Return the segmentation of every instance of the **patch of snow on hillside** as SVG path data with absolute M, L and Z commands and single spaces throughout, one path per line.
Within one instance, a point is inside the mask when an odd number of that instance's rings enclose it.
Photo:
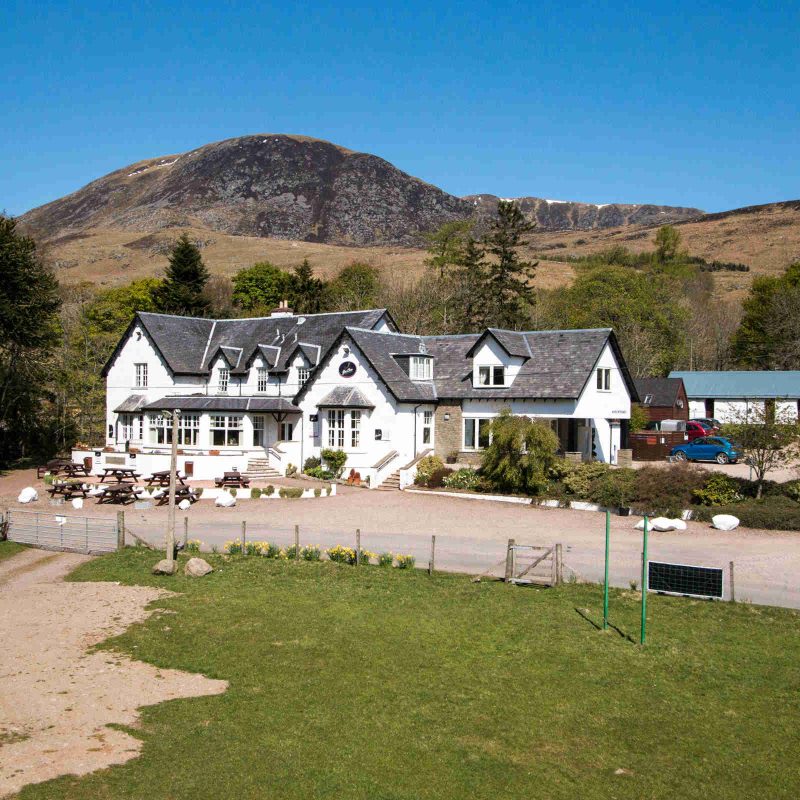
M 549 199 L 545 199 L 545 201 L 549 204 L 568 204 L 570 201 L 559 200 Z
M 128 174 L 128 178 L 129 177 L 135 176 L 144 172 L 152 168 L 159 168 L 169 166 L 175 163 L 181 157 L 179 156 L 169 161 L 163 159 L 157 163 L 148 165 L 138 169 Z

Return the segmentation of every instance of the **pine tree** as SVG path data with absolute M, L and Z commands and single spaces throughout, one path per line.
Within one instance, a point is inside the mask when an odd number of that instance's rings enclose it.
M 495 257 L 488 267 L 487 285 L 493 325 L 513 329 L 523 328 L 530 318 L 530 308 L 535 304 L 535 294 L 531 285 L 538 263 L 520 259 L 518 249 L 524 242 L 524 237 L 534 229 L 534 225 L 526 221 L 515 202 L 501 200 L 498 204 L 498 218 L 491 223 L 490 229 L 484 240 L 487 251 Z
M 452 275 L 455 286 L 454 298 L 456 333 L 463 333 L 476 331 L 486 326 L 488 322 L 489 307 L 488 284 L 488 270 L 484 251 L 476 239 L 470 236 L 458 257 Z
M 164 284 L 159 294 L 159 304 L 161 312 L 193 316 L 204 316 L 208 313 L 210 305 L 209 300 L 204 296 L 203 291 L 209 277 L 208 270 L 204 264 L 198 247 L 183 233 L 171 250 Z
M 301 313 L 317 313 L 322 310 L 325 285 L 323 281 L 315 277 L 313 270 L 307 258 L 302 263 L 294 268 L 292 296 L 291 300 L 294 310 Z
M 50 420 L 42 417 L 42 406 L 47 378 L 46 361 L 58 340 L 58 312 L 61 302 L 58 283 L 53 273 L 37 254 L 35 241 L 16 232 L 16 220 L 0 215 L 0 363 L 0 465 L 41 445 L 47 444 Z

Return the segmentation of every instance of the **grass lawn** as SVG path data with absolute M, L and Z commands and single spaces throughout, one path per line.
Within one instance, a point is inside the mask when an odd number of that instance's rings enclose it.
M 24 545 L 9 541 L 0 541 L 0 561 L 10 557 L 26 549 Z
M 23 790 L 21 798 L 139 798 L 143 800 L 215 798 L 360 798 L 372 800 L 463 798 L 796 798 L 800 792 L 800 614 L 786 610 L 658 597 L 649 600 L 648 647 L 642 649 L 615 632 L 600 633 L 575 610 L 588 608 L 597 620 L 602 597 L 598 587 L 567 585 L 554 590 L 514 587 L 443 575 L 431 579 L 421 572 L 209 556 L 218 570 L 202 580 L 149 576 L 154 554 L 131 548 L 84 564 L 72 578 L 168 586 L 182 593 L 157 604 L 178 613 L 153 618 L 105 644 L 163 667 L 174 667 L 230 680 L 230 689 L 221 696 L 175 701 L 144 710 L 141 758 L 84 778 L 67 777 Z M 612 595 L 613 620 L 622 632 L 637 637 L 639 607 L 635 594 L 619 591 Z

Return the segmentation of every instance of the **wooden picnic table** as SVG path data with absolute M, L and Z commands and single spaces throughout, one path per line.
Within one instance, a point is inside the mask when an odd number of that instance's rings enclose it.
M 248 478 L 237 471 L 233 471 L 229 472 L 225 472 L 221 478 L 215 478 L 215 486 L 220 487 L 248 487 L 250 482 Z
M 98 498 L 98 504 L 107 503 L 123 503 L 132 502 L 136 499 L 135 488 L 134 484 L 130 483 L 121 482 L 116 485 L 106 487 Z
M 63 464 L 62 468 L 65 474 L 70 477 L 83 476 L 89 477 L 90 472 L 83 463 L 68 462 Z
M 122 483 L 129 480 L 136 483 L 141 475 L 135 471 L 135 468 L 123 467 L 103 467 L 103 473 L 100 477 L 101 482 L 110 478 L 115 478 L 118 483 Z
M 191 487 L 184 485 L 180 486 L 176 486 L 175 495 L 176 504 L 182 500 L 187 499 L 193 503 L 198 499 L 194 491 Z M 169 502 L 169 493 L 165 492 L 158 500 L 158 505 L 163 505 Z
M 47 491 L 54 497 L 59 494 L 63 496 L 66 501 L 78 496 L 85 498 L 88 496 L 89 486 L 78 482 L 60 481 L 61 482 L 54 482 Z
M 147 486 L 150 487 L 154 486 L 163 487 L 168 487 L 170 482 L 170 470 L 154 471 L 147 480 Z M 185 486 L 186 482 L 179 472 L 176 472 L 176 485 Z
M 72 463 L 71 459 L 61 458 L 49 460 L 46 465 L 37 467 L 37 478 L 41 479 L 45 473 L 56 475 L 65 469 L 65 465 Z

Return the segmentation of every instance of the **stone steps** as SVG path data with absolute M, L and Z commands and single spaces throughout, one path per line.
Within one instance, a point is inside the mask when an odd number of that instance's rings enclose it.
M 399 469 L 385 479 L 377 488 L 378 491 L 399 491 L 400 487 L 400 480 Z
M 244 475 L 253 480 L 269 478 L 279 478 L 282 476 L 275 469 L 270 466 L 267 458 L 251 458 L 248 462 Z

